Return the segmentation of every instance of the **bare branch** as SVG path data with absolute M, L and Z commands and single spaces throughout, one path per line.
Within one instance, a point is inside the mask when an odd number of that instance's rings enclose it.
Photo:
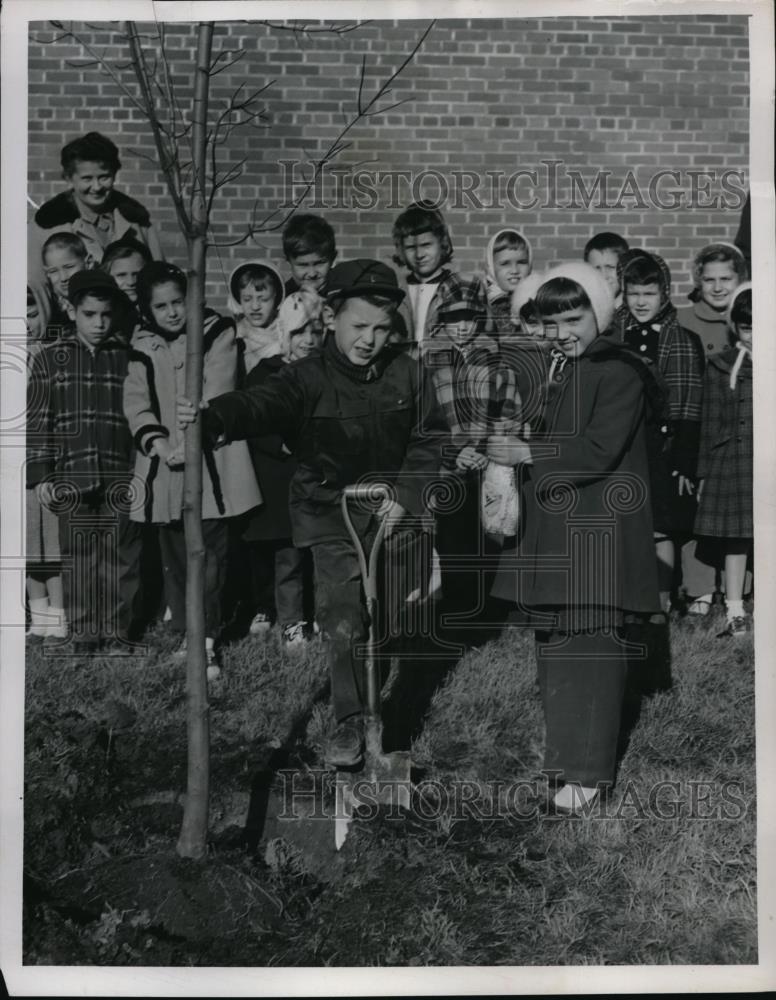
M 365 112 L 364 117 L 370 118 L 382 115 L 403 105 L 411 102 L 414 98 L 408 97 L 409 98 L 404 98 L 389 105 L 370 112 Z
M 131 101 L 135 107 L 145 114 L 145 109 L 142 104 L 137 98 L 124 84 L 104 57 L 97 54 L 93 47 L 71 30 L 66 29 L 62 23 L 57 21 L 51 21 L 50 24 L 63 33 L 53 40 L 60 41 L 66 39 L 71 39 L 79 45 L 91 56 L 93 61 L 92 65 L 98 65 L 101 69 Z
M 234 65 L 242 59 L 243 59 L 246 53 L 246 49 L 239 49 L 230 51 L 224 50 L 212 61 L 209 73 L 211 77 L 215 76 Z M 217 67 L 217 64 L 223 59 L 225 60 L 223 65 Z M 234 58 L 228 59 L 227 56 L 231 56 Z
M 320 157 L 310 162 L 311 172 L 302 185 L 301 192 L 290 204 L 274 210 L 257 220 L 258 202 L 254 203 L 251 221 L 244 235 L 231 241 L 210 244 L 217 247 L 226 247 L 239 245 L 254 237 L 259 233 L 276 231 L 284 226 L 287 220 L 303 202 L 328 165 L 353 145 L 347 136 L 362 121 L 373 118 L 407 102 L 410 98 L 397 101 L 385 108 L 379 108 L 379 102 L 391 93 L 392 86 L 416 56 L 435 24 L 432 20 L 403 61 L 379 87 L 370 99 L 365 103 L 366 59 L 362 57 L 355 114 L 350 120 L 346 119 L 339 133 Z M 276 26 L 271 22 L 263 22 L 271 27 Z
M 140 43 L 135 33 L 134 22 L 127 21 L 126 26 L 129 40 L 132 63 L 140 88 L 144 104 L 144 112 L 150 123 L 160 163 L 176 212 L 182 231 L 188 234 L 191 230 L 191 222 L 183 201 L 179 172 L 177 143 L 166 137 L 157 114 L 150 88 L 146 65 Z
M 297 35 L 331 34 L 343 35 L 373 23 L 369 20 L 352 22 L 345 22 L 340 25 L 335 24 L 327 25 L 315 25 L 311 26 L 311 22 L 276 22 L 264 20 L 252 23 L 262 24 L 273 30 L 290 31 Z

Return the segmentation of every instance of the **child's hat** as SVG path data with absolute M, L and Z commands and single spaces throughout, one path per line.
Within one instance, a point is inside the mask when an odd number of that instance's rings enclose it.
M 121 291 L 113 278 L 98 268 L 91 268 L 77 272 L 70 277 L 68 284 L 67 297 L 70 303 L 74 304 L 76 297 L 85 292 L 109 293 L 114 300 L 121 303 L 129 302 L 125 292 Z
M 359 296 L 363 294 L 384 296 L 398 303 L 404 299 L 405 293 L 399 286 L 395 272 L 388 266 L 376 260 L 368 259 L 357 259 L 340 263 L 334 266 L 329 273 L 326 285 L 325 294 L 327 299 Z
M 752 287 L 752 281 L 746 281 L 737 286 L 732 295 L 726 313 L 726 321 L 729 329 L 735 332 L 735 325 L 732 319 L 732 314 L 736 301 L 741 294 L 748 291 L 751 295 Z
M 278 307 L 283 300 L 284 296 L 284 284 L 279 271 L 270 263 L 264 260 L 246 262 L 235 267 L 229 275 L 228 284 L 230 293 L 228 306 L 233 315 L 238 316 L 242 315 L 242 309 L 239 304 L 240 292 L 239 281 L 247 270 L 258 270 L 266 272 L 275 287 L 275 299 Z
M 545 275 L 541 272 L 533 272 L 521 280 L 512 293 L 510 307 L 512 317 L 518 318 L 521 310 L 528 302 L 534 298 L 538 290 L 546 279 Z
M 614 297 L 609 285 L 597 270 L 589 264 L 581 261 L 574 261 L 561 264 L 551 269 L 545 273 L 542 285 L 557 278 L 565 278 L 576 282 L 585 292 L 590 302 L 596 321 L 599 334 L 603 333 L 609 326 L 613 318 L 615 307 Z
M 627 280 L 627 272 L 638 260 L 649 260 L 656 266 L 660 274 L 660 289 L 663 299 L 670 300 L 671 284 L 671 273 L 666 261 L 656 253 L 639 248 L 631 248 L 620 255 L 617 266 L 617 275 L 620 286 L 624 289 Z
M 288 355 L 290 337 L 309 323 L 320 321 L 323 300 L 314 289 L 302 287 L 299 291 L 292 293 L 286 297 L 281 305 L 278 315 L 282 353 Z

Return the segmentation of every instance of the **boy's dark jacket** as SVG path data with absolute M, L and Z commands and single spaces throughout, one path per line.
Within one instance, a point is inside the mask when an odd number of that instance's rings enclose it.
M 45 480 L 59 484 L 71 483 L 73 491 L 81 495 L 106 489 L 113 484 L 131 479 L 132 438 L 123 408 L 123 384 L 127 373 L 128 351 L 125 343 L 112 335 L 93 351 L 81 342 L 72 328 L 60 340 L 45 345 L 34 358 L 28 388 L 28 447 L 27 486 L 33 486 Z
M 293 447 L 298 466 L 291 483 L 290 503 L 294 545 L 306 546 L 347 536 L 339 505 L 342 488 L 366 479 L 393 484 L 397 501 L 411 513 L 422 514 L 426 508 L 428 487 L 439 474 L 442 447 L 449 433 L 429 379 L 401 347 L 386 346 L 370 367 L 353 366 L 340 352 L 330 335 L 321 351 L 305 359 L 289 364 L 256 389 L 226 394 L 211 401 L 205 413 L 205 432 L 214 439 L 229 441 L 269 433 L 280 434 Z
M 600 336 L 578 360 L 567 362 L 557 381 L 549 386 L 543 433 L 531 440 L 533 460 L 524 485 L 523 533 L 516 556 L 504 556 L 493 592 L 497 596 L 518 601 L 527 607 L 584 608 L 594 607 L 650 612 L 659 610 L 645 427 L 645 387 L 643 363 L 610 337 Z

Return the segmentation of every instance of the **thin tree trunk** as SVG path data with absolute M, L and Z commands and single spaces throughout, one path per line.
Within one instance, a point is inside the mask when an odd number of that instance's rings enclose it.
M 207 690 L 207 664 L 205 646 L 204 575 L 205 553 L 202 530 L 202 448 L 201 419 L 188 426 L 185 435 L 185 456 L 183 518 L 187 557 L 186 614 L 187 657 L 187 715 L 188 763 L 186 803 L 177 849 L 180 856 L 200 859 L 206 855 L 209 800 L 209 710 Z M 188 240 L 189 258 L 187 309 L 186 396 L 197 407 L 201 399 L 203 375 L 203 334 L 207 223 L 205 154 L 213 22 L 198 24 L 198 46 L 193 108 L 192 148 L 193 174 L 190 235 Z

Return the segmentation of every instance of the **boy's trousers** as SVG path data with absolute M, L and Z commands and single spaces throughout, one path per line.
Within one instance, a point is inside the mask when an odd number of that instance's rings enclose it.
M 538 677 L 546 724 L 545 770 L 557 773 L 558 779 L 592 788 L 600 783 L 612 783 L 614 779 L 627 665 L 624 647 L 620 644 L 616 630 L 608 634 L 598 630 L 589 632 L 536 632 Z
M 205 578 L 204 594 L 206 635 L 215 639 L 221 626 L 221 600 L 225 577 L 228 549 L 228 524 L 226 519 L 203 519 L 202 528 L 205 556 L 204 574 Z M 174 630 L 184 632 L 186 628 L 186 565 L 187 561 L 183 520 L 159 526 L 159 535 L 164 581 L 165 596 L 172 615 L 171 623 Z
M 450 475 L 451 495 L 449 505 L 435 514 L 436 532 L 436 547 L 439 555 L 442 581 L 442 611 L 454 630 L 465 629 L 467 625 L 483 623 L 497 566 L 484 564 L 487 556 L 494 562 L 502 547 L 482 530 L 480 509 L 481 479 L 479 472 L 470 472 L 465 475 Z
M 128 638 L 135 617 L 140 586 L 140 561 L 142 546 L 142 526 L 130 520 L 117 492 L 111 493 L 110 498 L 101 492 L 86 494 L 74 501 L 70 509 L 59 513 L 59 532 L 63 571 L 63 584 L 66 610 L 73 640 L 97 644 L 107 638 Z
M 254 591 L 259 610 L 267 610 L 274 599 L 276 621 L 282 626 L 306 620 L 305 605 L 305 574 L 307 563 L 306 552 L 293 546 L 290 539 L 249 542 L 251 571 Z
M 337 723 L 364 710 L 364 659 L 355 655 L 354 647 L 366 641 L 368 633 L 368 618 L 363 597 L 360 569 L 354 547 L 349 539 L 335 539 L 310 546 L 313 554 L 316 619 L 326 639 L 333 709 Z M 378 619 L 375 626 L 378 647 L 388 635 L 386 625 L 396 623 L 398 613 L 408 595 L 419 583 L 420 567 L 415 565 L 411 549 L 402 545 L 402 537 L 409 538 L 399 528 L 395 542 L 390 539 L 383 549 L 384 558 L 380 560 L 378 590 Z M 374 525 L 360 533 L 368 557 L 375 535 Z M 418 544 L 421 537 L 415 534 Z

